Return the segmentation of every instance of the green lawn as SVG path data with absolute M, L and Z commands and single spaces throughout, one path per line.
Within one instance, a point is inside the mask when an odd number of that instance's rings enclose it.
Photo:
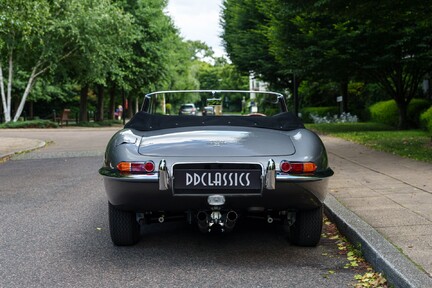
M 420 130 L 415 130 L 399 131 L 386 125 L 374 123 L 336 123 L 334 124 L 307 124 L 306 127 L 320 134 L 325 134 L 338 137 L 364 145 L 377 150 L 388 152 L 404 157 L 427 162 L 432 163 L 432 135 L 426 131 Z

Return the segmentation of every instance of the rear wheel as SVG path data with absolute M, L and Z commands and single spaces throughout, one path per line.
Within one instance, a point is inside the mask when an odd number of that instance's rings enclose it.
M 133 212 L 120 210 L 116 208 L 109 202 L 109 218 L 110 232 L 111 238 L 114 244 L 118 246 L 127 246 L 135 244 L 139 241 L 140 227 L 139 223 L 136 220 L 136 214 Z
M 318 245 L 321 237 L 323 217 L 323 210 L 321 205 L 321 207 L 311 210 L 298 211 L 296 215 L 296 219 L 294 223 L 290 228 L 290 233 L 289 235 L 291 243 L 296 245 L 303 246 L 314 246 Z

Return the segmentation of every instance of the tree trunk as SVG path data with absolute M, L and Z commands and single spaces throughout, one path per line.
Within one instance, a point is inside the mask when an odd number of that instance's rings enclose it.
M 3 69 L 0 62 L 0 90 L 2 102 L 2 112 L 4 115 L 4 120 L 5 122 L 9 122 L 10 120 L 10 113 L 8 116 L 7 111 L 8 111 L 7 107 L 6 96 L 4 86 Z M 9 115 L 9 121 L 7 121 L 8 117 Z
M 96 121 L 103 121 L 104 119 L 104 86 L 99 84 L 98 84 L 96 88 L 97 88 L 97 106 L 96 117 Z
M 109 98 L 110 96 L 109 103 L 109 111 L 108 118 L 109 120 L 113 120 L 114 119 L 115 105 L 115 99 L 116 87 L 115 83 L 112 83 L 112 85 L 109 90 Z
M 89 87 L 88 85 L 84 85 L 81 89 L 80 94 L 80 105 L 79 122 L 88 122 L 87 106 L 88 98 L 88 93 Z
M 127 98 L 127 102 L 128 101 L 126 106 L 125 109 L 127 109 L 127 118 L 130 119 L 132 118 L 135 112 L 133 110 L 133 98 L 130 94 Z
M 348 82 L 346 81 L 342 81 L 340 84 L 341 94 L 343 98 L 342 107 L 343 112 L 348 113 L 348 105 L 349 101 L 348 96 Z
M 399 117 L 398 130 L 405 130 L 409 129 L 408 112 L 408 104 L 410 103 L 403 100 L 400 100 L 396 99 L 397 104 L 399 112 Z
M 9 59 L 9 67 L 7 91 L 7 101 L 6 99 L 7 107 L 7 117 L 6 122 L 10 122 L 11 121 L 12 109 L 12 103 L 11 99 L 12 97 L 11 95 L 12 91 L 13 71 L 13 59 L 12 52 Z
M 36 66 L 32 71 L 32 73 L 29 79 L 23 95 L 20 102 L 19 106 L 17 108 L 13 121 L 16 122 L 19 118 L 20 117 L 25 105 L 26 101 L 27 98 L 36 80 L 36 68 L 37 70 Z
M 4 111 L 3 111 L 6 124 L 7 123 L 11 121 L 11 93 L 12 89 L 13 71 L 13 60 L 12 51 L 9 57 L 9 65 L 8 82 L 7 89 L 5 92 L 4 85 L 4 79 L 3 75 L 2 66 L 0 66 L 0 86 L 2 101 Z

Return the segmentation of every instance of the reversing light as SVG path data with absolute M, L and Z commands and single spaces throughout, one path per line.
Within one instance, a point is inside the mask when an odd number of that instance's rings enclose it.
M 310 162 L 289 162 L 285 160 L 280 163 L 280 170 L 284 173 L 297 174 L 312 173 L 316 171 L 317 167 L 316 163 Z
M 130 172 L 137 173 L 150 173 L 154 171 L 155 167 L 155 165 L 153 161 L 147 161 L 143 162 L 121 162 L 117 165 L 117 169 L 121 172 L 126 173 L 132 173 Z

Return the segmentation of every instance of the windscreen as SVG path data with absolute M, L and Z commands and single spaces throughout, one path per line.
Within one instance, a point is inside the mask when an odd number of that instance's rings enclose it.
M 268 94 L 260 92 L 220 92 L 216 93 L 208 92 L 168 92 L 164 93 L 151 95 L 147 100 L 149 105 L 144 105 L 145 112 L 152 114 L 165 115 L 211 116 L 246 116 L 250 115 L 265 116 L 272 116 L 285 111 L 285 103 L 279 94 Z

